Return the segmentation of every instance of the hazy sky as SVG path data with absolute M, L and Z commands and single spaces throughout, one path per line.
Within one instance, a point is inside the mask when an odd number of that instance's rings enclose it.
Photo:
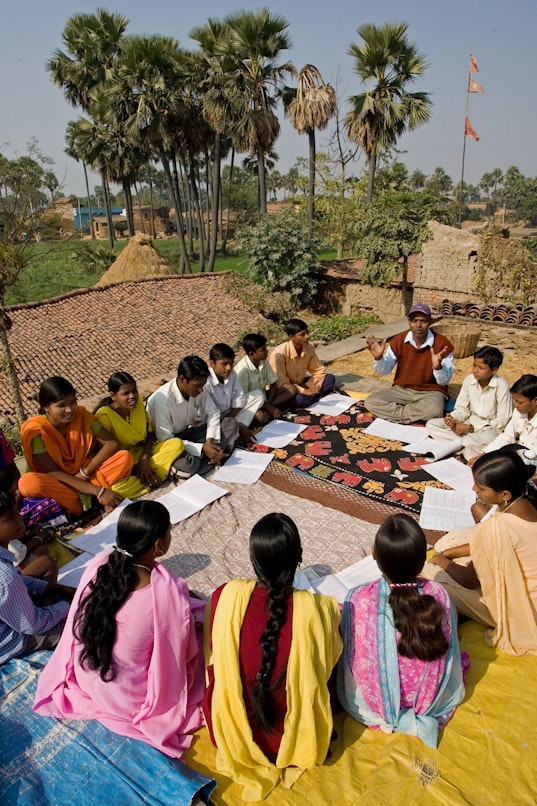
M 480 139 L 479 144 L 467 138 L 465 180 L 476 184 L 484 172 L 516 164 L 525 176 L 537 176 L 535 149 L 537 126 L 537 94 L 535 88 L 535 66 L 537 18 L 537 0 L 513 0 L 509 3 L 495 3 L 488 0 L 368 0 L 357 3 L 344 0 L 280 0 L 268 3 L 270 9 L 288 18 L 293 46 L 288 55 L 298 69 L 308 62 L 318 66 L 325 80 L 338 85 L 344 112 L 348 96 L 361 92 L 360 81 L 353 71 L 353 60 L 346 54 L 349 43 L 360 41 L 355 29 L 364 22 L 380 23 L 403 19 L 409 23 L 409 34 L 431 62 L 423 80 L 416 82 L 415 88 L 431 93 L 434 105 L 431 122 L 401 139 L 399 147 L 407 152 L 401 158 L 411 170 L 418 168 L 429 174 L 440 164 L 456 182 L 460 180 L 469 53 L 476 57 L 480 73 L 474 77 L 485 87 L 485 95 L 471 94 L 469 118 Z M 55 49 L 61 46 L 61 34 L 66 19 L 76 12 L 92 12 L 99 6 L 124 14 L 130 21 L 127 33 L 157 33 L 174 36 L 184 46 L 194 46 L 188 35 L 191 28 L 204 23 L 209 16 L 220 18 L 237 8 L 257 9 L 263 4 L 246 0 L 236 4 L 213 0 L 180 3 L 172 0 L 117 0 L 113 3 L 57 0 L 1 0 L 0 47 L 0 110 L 0 149 L 9 156 L 24 152 L 29 137 L 36 136 L 44 153 L 54 158 L 56 174 L 68 193 L 84 194 L 82 168 L 63 153 L 66 123 L 78 115 L 66 102 L 61 91 L 50 82 L 44 65 Z M 284 174 L 299 156 L 307 155 L 307 138 L 296 135 L 288 121 L 282 121 L 282 132 L 274 147 L 280 157 L 278 168 Z M 325 135 L 317 135 L 320 150 Z M 364 167 L 362 158 L 355 172 Z

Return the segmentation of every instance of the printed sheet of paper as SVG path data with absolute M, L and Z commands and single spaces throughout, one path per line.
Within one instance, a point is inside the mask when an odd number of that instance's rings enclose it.
M 414 443 L 423 441 L 426 437 L 427 433 L 423 427 L 404 425 L 387 421 L 377 417 L 369 426 L 364 429 L 364 433 L 382 438 L 405 443 Z
M 469 528 L 475 524 L 470 508 L 475 501 L 475 494 L 471 492 L 465 494 L 454 490 L 445 490 L 426 486 L 424 493 L 423 502 L 419 520 L 421 528 L 443 531 L 448 531 Z
M 437 461 L 443 459 L 461 450 L 462 448 L 462 443 L 459 439 L 440 441 L 428 437 L 420 442 L 411 443 L 403 447 L 403 450 L 413 453 L 425 455 L 428 459 L 429 457 Z
M 59 569 L 58 576 L 58 583 L 76 588 L 77 587 L 84 572 L 89 563 L 94 559 L 95 555 L 85 552 L 74 559 Z
M 337 573 L 321 577 L 317 580 L 313 580 L 312 584 L 314 589 L 319 593 L 332 596 L 340 603 L 343 603 L 349 590 L 355 587 L 364 585 L 374 581 L 381 577 L 381 573 L 376 562 L 370 554 L 368 556 Z
M 122 511 L 128 504 L 133 503 L 128 499 L 124 499 L 118 507 L 117 507 L 100 522 L 69 542 L 70 544 L 83 551 L 95 555 L 105 550 L 110 549 L 116 541 L 117 529 L 117 522 Z
M 236 449 L 223 467 L 220 468 L 212 475 L 211 480 L 216 481 L 251 485 L 256 482 L 274 458 L 274 454 L 265 454 L 255 453 L 239 449 Z
M 294 440 L 307 426 L 280 420 L 274 420 L 264 427 L 256 436 L 257 443 L 272 448 L 283 448 Z
M 473 485 L 473 476 L 471 468 L 454 458 L 449 458 L 436 462 L 422 465 L 422 469 L 441 482 L 460 492 L 470 495 Z
M 174 490 L 156 499 L 168 509 L 172 525 L 186 519 L 221 497 L 230 492 L 210 482 L 196 474 L 183 483 Z
M 336 417 L 348 410 L 355 402 L 355 400 L 345 395 L 334 393 L 325 396 L 315 403 L 305 408 L 309 411 L 316 414 L 330 415 Z

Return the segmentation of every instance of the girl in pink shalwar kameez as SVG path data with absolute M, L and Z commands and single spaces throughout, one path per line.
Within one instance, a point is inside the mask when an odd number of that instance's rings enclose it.
M 116 733 L 145 741 L 170 756 L 181 757 L 191 742 L 190 732 L 204 724 L 201 707 L 204 689 L 204 665 L 196 630 L 201 644 L 204 603 L 190 599 L 186 583 L 153 560 L 167 552 L 171 540 L 169 514 L 162 505 L 153 501 L 138 501 L 126 507 L 118 521 L 117 544 L 111 554 L 100 554 L 86 569 L 72 604 L 61 641 L 39 678 L 34 709 L 37 713 L 58 718 L 95 719 Z

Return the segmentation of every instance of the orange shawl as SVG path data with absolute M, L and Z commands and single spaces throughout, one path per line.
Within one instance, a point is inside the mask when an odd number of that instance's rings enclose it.
M 44 443 L 46 451 L 59 469 L 71 475 L 76 475 L 90 453 L 94 437 L 90 428 L 96 417 L 82 406 L 78 406 L 65 436 L 51 424 L 45 415 L 37 415 L 24 422 L 21 428 L 21 442 L 26 459 L 32 471 L 37 472 L 43 472 L 32 452 L 31 442 L 36 437 L 41 437 Z

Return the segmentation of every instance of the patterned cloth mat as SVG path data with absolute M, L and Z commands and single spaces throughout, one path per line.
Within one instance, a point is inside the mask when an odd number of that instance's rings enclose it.
M 387 440 L 364 433 L 364 429 L 375 419 L 364 407 L 362 401 L 357 401 L 348 411 L 338 417 L 318 415 L 303 411 L 287 415 L 287 420 L 308 426 L 290 445 L 280 449 L 273 449 L 277 462 L 310 478 L 342 487 L 386 507 L 395 507 L 409 513 L 420 514 L 425 486 L 445 487 L 422 469 L 427 460 L 422 456 L 413 455 L 403 450 L 403 443 Z M 251 450 L 258 452 L 266 452 L 271 450 L 261 445 L 252 445 Z

